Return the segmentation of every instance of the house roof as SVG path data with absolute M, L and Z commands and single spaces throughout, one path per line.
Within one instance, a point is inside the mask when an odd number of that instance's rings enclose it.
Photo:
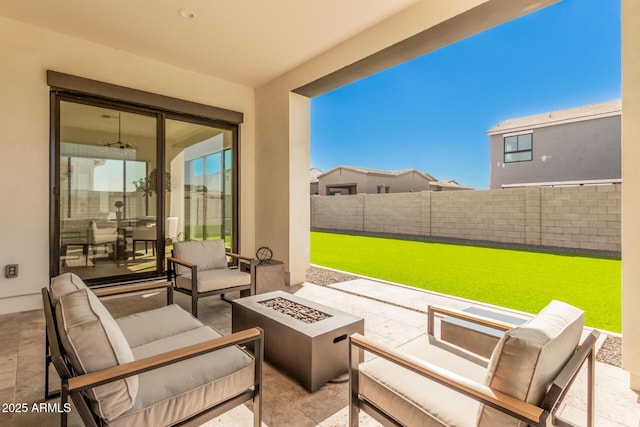
M 436 186 L 442 188 L 446 187 L 447 188 L 466 189 L 471 190 L 475 189 L 472 187 L 464 186 L 458 183 L 457 181 L 453 180 L 439 180 L 430 182 L 431 187 L 432 186 Z
M 101 2 L 70 0 L 43 1 L 39 0 L 21 0 L 17 1 L 0 1 L 0 15 L 15 20 L 176 66 L 250 87 L 258 87 L 418 2 L 418 0 L 396 0 L 392 1 L 348 0 L 301 1 L 297 0 L 241 1 L 217 0 L 180 2 L 149 0 L 110 0 Z M 183 17 L 191 12 L 196 15 L 191 19 Z
M 572 108 L 548 112 L 529 116 L 514 118 L 502 121 L 487 131 L 487 135 L 505 134 L 503 133 L 522 131 L 537 128 L 588 120 L 620 115 L 622 110 L 621 100 L 613 100 L 605 102 L 581 106 Z
M 414 173 L 418 174 L 422 176 L 426 179 L 430 181 L 437 181 L 437 179 L 429 174 L 424 172 L 419 171 L 416 169 L 406 169 L 386 171 L 373 169 L 364 168 L 348 166 L 338 166 L 318 176 L 318 178 L 329 174 L 341 169 L 349 170 L 354 172 L 368 175 L 385 176 L 398 176 L 409 173 Z
M 315 168 L 310 168 L 310 181 L 311 183 L 318 182 L 318 176 L 322 174 L 324 172 L 318 168 L 313 167 Z
M 395 177 L 410 173 L 418 174 L 428 181 L 431 186 L 444 187 L 463 189 L 472 189 L 474 188 L 460 185 L 456 180 L 440 180 L 427 173 L 419 171 L 416 169 L 404 169 L 387 171 L 365 168 L 349 166 L 338 166 L 317 176 L 319 178 L 342 169 L 367 175 Z

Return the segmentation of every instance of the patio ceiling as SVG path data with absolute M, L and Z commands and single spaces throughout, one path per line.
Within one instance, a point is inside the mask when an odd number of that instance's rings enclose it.
M 0 0 L 0 15 L 30 24 L 118 49 L 251 87 L 257 87 L 409 6 L 418 0 L 389 0 L 373 2 L 369 0 L 333 0 L 311 1 L 287 0 L 247 0 L 239 1 L 217 0 L 184 0 L 177 2 L 150 0 L 112 0 L 97 2 L 82 0 L 43 1 L 39 0 Z M 194 19 L 183 18 L 179 13 L 180 8 L 195 12 Z

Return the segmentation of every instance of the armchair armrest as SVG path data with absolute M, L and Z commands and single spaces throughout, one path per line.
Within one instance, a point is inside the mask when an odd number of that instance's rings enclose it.
M 181 259 L 173 257 L 168 257 L 167 260 L 170 263 L 178 264 L 188 268 L 193 269 L 193 267 L 197 267 L 197 265 Z
M 124 364 L 69 378 L 67 386 L 68 392 L 80 391 L 138 374 L 195 357 L 220 349 L 253 341 L 258 341 L 255 352 L 256 363 L 262 363 L 262 353 L 263 331 L 259 328 L 250 328 L 233 334 L 195 344 Z
M 236 259 L 248 261 L 252 261 L 253 259 L 249 257 L 245 256 L 230 252 L 227 252 L 226 255 Z
M 169 282 L 159 282 L 157 283 L 139 283 L 128 285 L 121 285 L 103 288 L 93 289 L 93 292 L 96 296 L 100 297 L 124 294 L 129 293 L 157 289 L 161 289 L 165 288 L 169 290 L 173 285 Z
M 548 414 L 541 408 L 530 404 L 498 391 L 440 367 L 376 342 L 359 334 L 354 334 L 349 337 L 350 349 L 354 346 L 362 350 L 367 351 L 449 388 L 453 389 L 467 396 L 496 409 L 526 422 L 538 425 L 542 424 Z M 359 359 L 352 354 L 351 361 L 351 375 L 357 375 Z M 352 390 L 356 394 L 359 390 Z M 358 394 L 358 398 L 362 397 Z
M 438 313 L 486 326 L 505 331 L 510 330 L 519 325 L 517 325 L 507 322 L 498 320 L 475 314 L 439 305 L 434 304 L 428 306 L 428 318 L 427 331 L 430 336 L 434 336 L 435 320 L 435 314 Z

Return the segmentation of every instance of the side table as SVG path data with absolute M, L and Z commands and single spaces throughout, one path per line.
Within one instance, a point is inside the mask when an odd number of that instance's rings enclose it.
M 275 260 L 270 260 L 256 265 L 255 269 L 256 279 L 256 294 L 261 294 L 273 291 L 281 290 L 285 290 L 285 271 L 284 262 Z M 248 272 L 249 266 L 245 264 L 241 264 L 241 269 Z

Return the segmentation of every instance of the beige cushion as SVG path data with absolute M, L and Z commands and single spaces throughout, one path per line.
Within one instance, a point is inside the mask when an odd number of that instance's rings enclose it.
M 50 279 L 50 293 L 53 304 L 56 305 L 61 297 L 70 293 L 80 290 L 88 290 L 88 288 L 80 277 L 73 273 L 65 273 Z
M 116 419 L 107 423 L 107 426 L 130 427 L 171 425 L 247 390 L 254 384 L 254 361 L 252 357 L 237 347 L 233 346 L 161 368 L 143 373 L 139 375 L 140 386 L 134 407 Z M 139 359 L 222 336 L 210 327 L 203 327 L 149 343 L 133 349 L 136 359 Z
M 112 222 L 102 223 L 102 227 L 98 227 L 96 221 L 91 221 L 92 235 L 92 243 L 97 244 L 113 242 L 117 241 L 118 238 L 117 223 Z
M 175 242 L 173 245 L 175 257 L 177 258 L 197 265 L 198 271 L 204 270 L 219 269 L 228 267 L 225 244 L 224 240 L 220 239 L 218 240 Z M 176 264 L 176 270 L 178 274 L 183 274 L 191 270 Z
M 535 405 L 540 405 L 550 384 L 574 352 L 579 342 L 583 328 L 583 311 L 559 301 L 553 301 L 536 316 L 521 326 L 506 332 L 494 350 L 487 373 L 486 384 L 495 389 Z M 524 426 L 524 423 L 488 407 L 482 407 L 477 421 L 479 426 Z
M 236 268 L 230 269 L 227 268 L 223 269 L 218 269 L 202 271 L 197 271 L 197 290 L 199 293 L 218 290 L 222 290 L 239 286 L 249 286 L 251 283 L 251 276 L 248 272 L 243 272 Z M 191 274 L 190 272 L 177 277 L 177 285 L 182 288 L 191 289 L 192 285 L 191 280 Z
M 161 339 L 177 335 L 184 332 L 202 327 L 203 323 L 196 319 L 192 315 L 176 305 L 173 304 L 155 309 L 130 315 L 116 319 L 117 324 L 118 324 L 131 347 L 136 347 Z
M 56 308 L 56 315 L 61 341 L 74 369 L 79 373 L 87 373 L 133 361 L 134 357 L 125 337 L 112 317 L 94 294 L 87 290 L 80 290 L 61 297 Z M 138 377 L 134 376 L 93 388 L 85 393 L 92 402 L 92 408 L 97 415 L 107 420 L 114 419 L 132 407 L 134 403 L 138 389 Z
M 359 386 L 360 394 L 406 426 L 474 426 L 479 407 L 479 403 L 435 382 L 381 358 L 375 358 L 360 365 Z M 450 348 L 432 345 L 433 340 L 425 334 L 398 348 L 402 352 L 424 361 L 429 362 L 478 382 L 482 382 L 486 374 L 486 370 L 484 366 L 450 352 Z

